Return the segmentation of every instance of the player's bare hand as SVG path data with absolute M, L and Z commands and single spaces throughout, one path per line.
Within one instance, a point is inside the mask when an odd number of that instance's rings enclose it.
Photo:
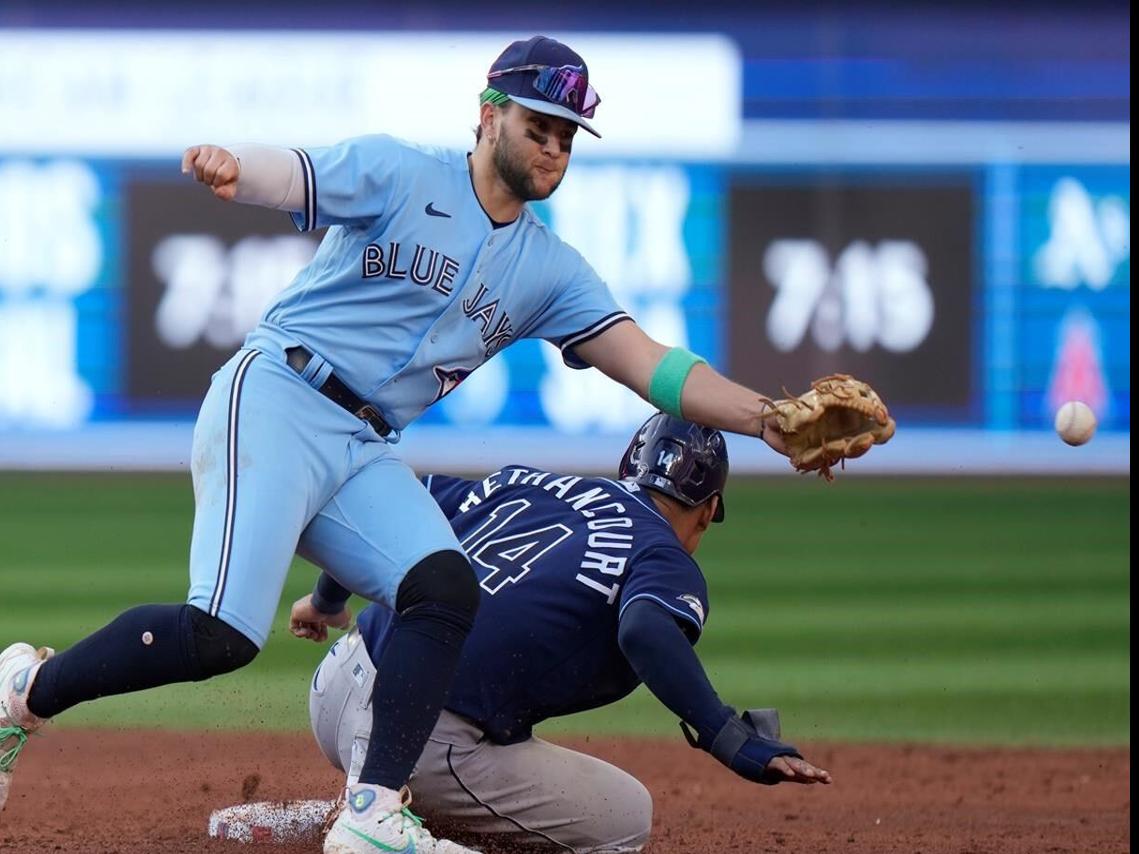
M 830 773 L 824 769 L 818 768 L 805 760 L 795 757 L 782 756 L 772 759 L 767 766 L 767 773 L 776 772 L 782 774 L 787 782 L 806 784 L 829 784 L 833 782 Z
M 759 437 L 775 451 L 785 456 L 789 456 L 790 452 L 785 441 L 784 435 L 778 426 L 777 413 L 774 401 L 764 396 L 760 396 L 759 400 L 761 408 Z
M 763 423 L 763 429 L 761 435 L 762 440 L 778 453 L 786 456 L 790 456 L 790 452 L 785 442 L 783 433 L 776 427 L 772 421 L 766 420 Z
M 311 594 L 296 601 L 292 607 L 290 617 L 290 632 L 296 637 L 322 643 L 327 640 L 329 627 L 345 630 L 351 625 L 351 609 L 346 606 L 339 614 L 331 615 L 322 613 L 312 605 Z
M 217 198 L 227 201 L 232 200 L 235 196 L 240 169 L 239 163 L 234 155 L 222 147 L 211 145 L 202 145 L 189 148 L 185 151 L 182 159 L 181 170 L 183 174 L 192 174 L 196 180 L 209 186 Z

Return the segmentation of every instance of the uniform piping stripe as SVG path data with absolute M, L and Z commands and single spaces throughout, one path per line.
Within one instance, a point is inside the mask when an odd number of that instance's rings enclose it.
M 527 827 L 512 817 L 500 813 L 473 793 L 463 782 L 454 768 L 451 757 L 454 746 L 449 744 L 447 754 L 448 767 L 452 776 L 462 789 L 478 804 L 495 816 L 511 823 L 524 832 L 536 835 L 564 850 L 574 852 L 573 847 L 560 842 L 541 831 Z
M 682 618 L 691 623 L 696 627 L 699 634 L 703 633 L 703 626 L 699 621 L 692 611 L 674 607 L 671 604 L 652 594 L 646 593 L 642 593 L 636 595 L 625 602 L 620 611 L 619 615 L 619 619 L 633 602 L 642 599 L 648 599 L 655 602 L 673 614 Z
M 631 490 L 621 482 L 606 478 L 601 478 L 628 494 L 641 505 L 659 518 L 667 523 L 668 521 L 655 506 L 651 499 L 644 495 L 644 489 Z
M 608 315 L 586 329 L 563 338 L 559 346 L 562 351 L 585 342 L 595 337 L 619 322 L 633 319 L 626 313 L 622 311 Z
M 316 185 L 315 172 L 308 154 L 302 149 L 294 149 L 301 162 L 303 175 L 305 195 L 304 206 L 304 222 L 301 230 L 305 232 L 314 230 L 316 221 Z
M 231 554 L 237 498 L 237 472 L 238 418 L 241 390 L 245 375 L 251 363 L 260 353 L 255 350 L 250 350 L 238 365 L 231 388 L 227 426 L 226 507 L 217 578 L 214 594 L 211 599 L 209 612 L 211 616 L 218 616 L 226 584 Z

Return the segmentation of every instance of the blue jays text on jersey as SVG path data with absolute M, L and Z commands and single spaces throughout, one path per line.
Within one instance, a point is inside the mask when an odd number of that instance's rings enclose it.
M 435 475 L 427 479 L 428 488 L 449 519 L 480 580 L 482 601 L 446 706 L 479 725 L 496 742 L 509 743 L 529 737 L 533 725 L 547 718 L 605 705 L 631 692 L 640 681 L 620 651 L 617 638 L 619 617 L 632 601 L 648 597 L 674 614 L 693 640 L 699 636 L 708 609 L 706 585 L 700 570 L 648 496 L 635 483 L 557 474 L 522 466 L 509 466 L 477 482 Z M 374 661 L 378 656 L 396 617 L 386 609 L 371 607 L 360 615 L 360 626 Z
M 382 276 L 391 279 L 405 279 L 409 277 L 414 284 L 431 288 L 444 296 L 450 296 L 453 290 L 453 282 L 459 270 L 458 261 L 422 245 L 415 245 L 414 256 L 409 268 L 399 269 L 399 256 L 401 245 L 393 241 L 389 243 L 386 264 L 383 246 L 373 243 L 369 244 L 364 248 L 361 278 L 366 279 Z
M 474 191 L 465 153 L 411 144 L 380 134 L 350 140 L 329 148 L 298 150 L 306 182 L 306 208 L 292 217 L 301 230 L 330 226 L 314 258 L 268 309 L 245 346 L 270 351 L 301 345 L 324 358 L 344 384 L 377 408 L 392 427 L 403 428 L 499 350 L 522 337 L 546 338 L 561 348 L 568 365 L 586 368 L 571 349 L 628 318 L 588 263 L 525 208 L 512 224 L 492 223 Z

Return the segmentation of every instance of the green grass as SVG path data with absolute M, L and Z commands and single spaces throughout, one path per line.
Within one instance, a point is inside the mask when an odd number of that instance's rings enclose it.
M 712 609 L 699 652 L 721 697 L 739 707 L 778 705 L 788 738 L 1066 745 L 1130 743 L 1130 675 L 1129 479 L 873 479 L 845 477 L 829 487 L 813 479 L 737 480 L 728 491 L 728 522 L 710 532 L 698 555 L 709 580 Z M 135 603 L 183 600 L 192 502 L 187 476 L 0 474 L 0 646 L 17 639 L 65 647 Z M 246 670 L 204 684 L 173 687 L 81 706 L 60 717 L 60 725 L 306 729 L 307 681 L 323 650 L 287 636 L 283 608 L 265 652 Z M 643 690 L 615 706 L 551 723 L 545 733 L 676 733 L 675 718 Z M 281 599 L 285 606 L 310 589 L 315 570 L 298 560 Z

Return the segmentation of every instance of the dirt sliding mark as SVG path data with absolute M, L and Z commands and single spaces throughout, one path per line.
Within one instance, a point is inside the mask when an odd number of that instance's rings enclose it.
M 647 854 L 678 852 L 836 852 L 992 854 L 1130 851 L 1130 748 L 1059 751 L 825 744 L 802 744 L 805 753 L 836 776 L 833 787 L 755 786 L 743 781 L 678 739 L 657 741 L 597 739 L 565 743 L 618 764 L 641 779 L 654 795 L 654 833 Z M 22 757 L 7 809 L 0 817 L 0 852 L 76 851 L 86 854 L 272 851 L 276 854 L 312 853 L 312 846 L 252 847 L 208 840 L 205 827 L 211 810 L 242 801 L 254 788 L 257 800 L 331 798 L 340 786 L 339 776 L 321 759 L 309 734 L 299 734 L 49 730 L 43 738 L 34 738 Z

